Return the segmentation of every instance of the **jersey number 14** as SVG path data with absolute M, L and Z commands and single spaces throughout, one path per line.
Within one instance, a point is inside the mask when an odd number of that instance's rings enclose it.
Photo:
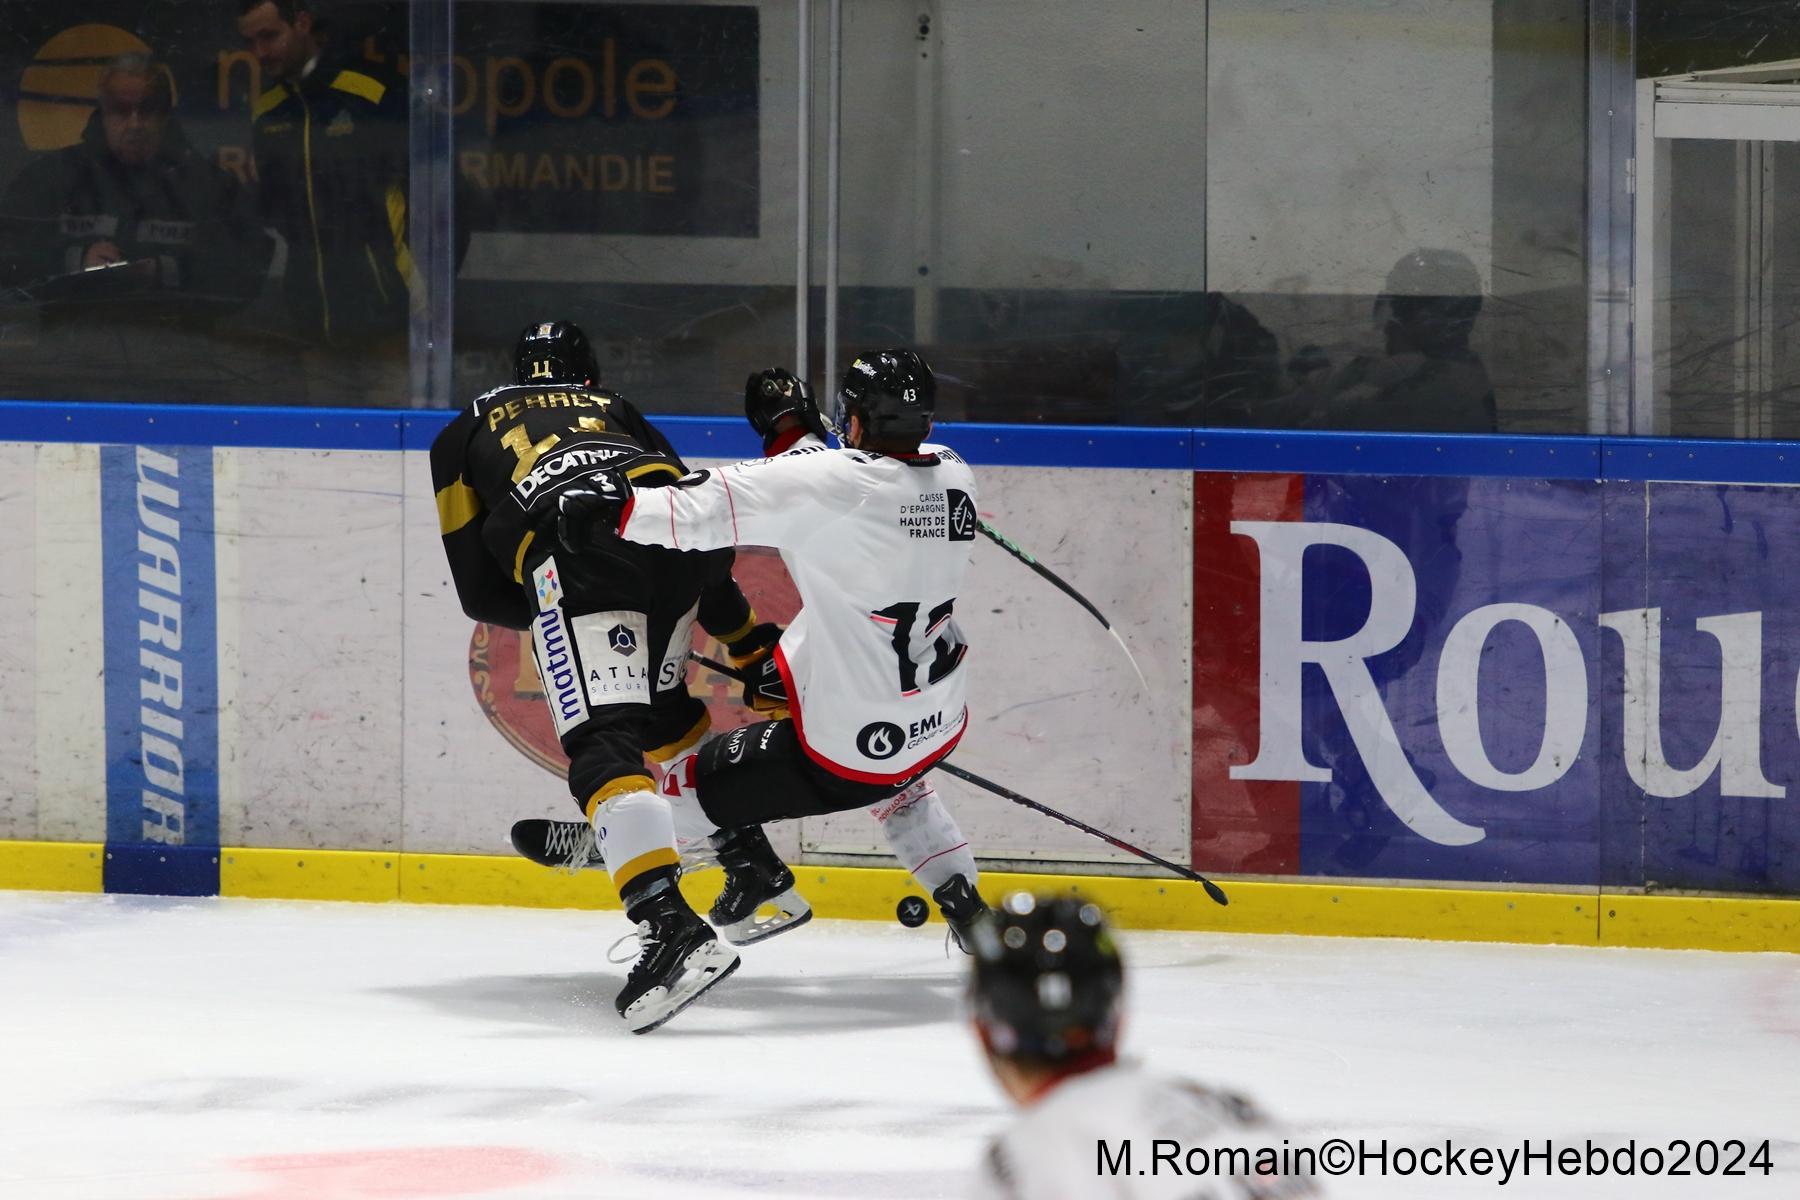
M 900 688 L 902 696 L 914 696 L 919 692 L 918 675 L 921 666 L 925 666 L 927 686 L 934 685 L 956 670 L 961 664 L 967 649 L 950 620 L 954 603 L 953 597 L 932 608 L 927 615 L 927 622 L 916 657 L 913 646 L 914 631 L 920 607 L 916 602 L 897 603 L 869 614 L 877 623 L 891 627 L 891 644 L 897 656 Z

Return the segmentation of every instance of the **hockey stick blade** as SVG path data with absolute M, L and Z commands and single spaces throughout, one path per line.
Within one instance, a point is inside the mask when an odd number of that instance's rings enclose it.
M 1200 884 L 1210 899 L 1223 907 L 1229 904 L 1228 897 L 1217 884 L 1196 872 L 1124 841 L 1093 826 L 941 759 L 933 767 L 1017 804 L 1048 816 L 1165 869 L 1184 879 Z
M 1127 842 L 1066 814 L 940 759 L 933 767 L 1000 797 L 1050 817 L 1163 868 L 1182 878 L 1201 885 L 1210 899 L 1222 906 L 1230 904 L 1227 895 L 1217 884 L 1196 872 Z M 743 682 L 743 675 L 733 668 L 696 652 L 689 652 L 692 660 L 729 678 Z
M 1058 575 L 1046 567 L 1028 552 L 985 520 L 977 520 L 977 528 L 981 533 L 1072 599 L 1092 616 L 1112 636 L 1126 656 L 1144 691 L 1149 691 L 1146 679 L 1134 656 L 1118 631 L 1097 607 Z

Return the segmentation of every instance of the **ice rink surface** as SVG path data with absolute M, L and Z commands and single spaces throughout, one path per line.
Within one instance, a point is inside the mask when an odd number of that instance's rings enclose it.
M 0 893 L 0 1195 L 10 1200 L 327 1200 L 373 1197 L 788 1197 L 921 1198 L 961 1195 L 968 1169 L 1007 1111 L 980 1061 L 960 1008 L 962 956 L 945 957 L 943 928 L 822 921 L 747 951 L 741 971 L 662 1031 L 628 1035 L 610 1004 L 625 968 L 606 963 L 607 947 L 629 927 L 618 913 Z M 1128 933 L 1128 1053 L 1170 1071 L 1248 1092 L 1286 1122 L 1292 1140 L 1387 1137 L 1393 1145 L 1507 1145 L 1521 1140 L 1772 1139 L 1773 1175 L 1704 1179 L 1335 1179 L 1331 1196 L 1800 1197 L 1800 957 L 1256 936 Z

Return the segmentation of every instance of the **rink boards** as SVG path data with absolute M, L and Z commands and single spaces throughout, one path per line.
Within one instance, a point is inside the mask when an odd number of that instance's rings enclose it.
M 1693 944 L 1799 945 L 1800 846 L 1796 596 L 1800 447 L 1556 439 L 1444 438 L 957 426 L 941 433 L 978 467 L 981 514 L 1084 592 L 1116 625 L 1145 671 L 1147 690 L 1092 618 L 985 540 L 956 613 L 969 636 L 971 725 L 957 762 L 1151 850 L 1217 875 L 1253 876 L 1221 911 L 1176 882 L 1091 878 L 1083 884 L 1150 925 Z M 520 816 L 569 814 L 547 715 L 513 633 L 470 626 L 449 590 L 424 452 L 443 415 L 16 405 L 0 407 L 0 707 L 0 884 L 145 891 L 601 904 L 605 879 L 570 881 L 507 859 L 506 828 Z M 940 784 L 981 857 L 1013 868 L 1102 877 L 1137 861 L 1064 826 L 945 779 Z M 840 864 L 887 865 L 873 821 L 856 812 L 790 824 L 777 839 L 852 916 L 890 913 L 905 880 Z M 697 465 L 755 452 L 735 421 L 670 420 L 675 443 Z M 795 601 L 775 558 L 745 554 L 740 575 L 764 615 L 785 620 Z M 741 720 L 726 680 L 695 670 L 721 724 Z M 1665 891 L 1735 894 L 1738 900 L 1644 898 Z

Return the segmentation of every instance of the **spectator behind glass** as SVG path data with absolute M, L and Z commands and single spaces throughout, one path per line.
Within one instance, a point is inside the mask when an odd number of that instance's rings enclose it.
M 414 268 L 407 242 L 407 169 L 408 103 L 403 83 L 332 43 L 314 0 L 239 0 L 238 29 L 260 66 L 266 90 L 251 103 L 259 204 L 266 219 L 287 241 L 286 297 L 296 336 L 317 347 L 356 347 L 385 352 L 404 367 L 404 333 L 413 292 Z M 386 398 L 389 403 L 404 402 L 403 394 Z
M 1313 366 L 1295 391 L 1269 407 L 1268 425 L 1378 431 L 1489 433 L 1498 430 L 1495 394 L 1483 362 L 1469 344 L 1482 303 L 1482 286 L 1478 270 L 1466 256 L 1451 250 L 1421 249 L 1406 254 L 1392 269 L 1375 304 L 1375 321 L 1385 340 L 1385 356 L 1359 356 L 1340 369 Z M 1309 347 L 1299 352 L 1298 361 L 1316 361 L 1317 351 Z
M 134 305 L 134 317 L 205 319 L 253 299 L 260 288 L 273 245 L 259 226 L 248 198 L 234 177 L 199 155 L 189 144 L 173 112 L 173 96 L 167 71 L 146 56 L 133 54 L 115 60 L 103 70 L 98 83 L 98 106 L 78 143 L 34 159 L 11 184 L 0 204 L 0 273 L 36 299 L 76 305 L 154 292 L 160 296 L 154 309 Z M 77 275 L 110 265 L 113 271 Z

